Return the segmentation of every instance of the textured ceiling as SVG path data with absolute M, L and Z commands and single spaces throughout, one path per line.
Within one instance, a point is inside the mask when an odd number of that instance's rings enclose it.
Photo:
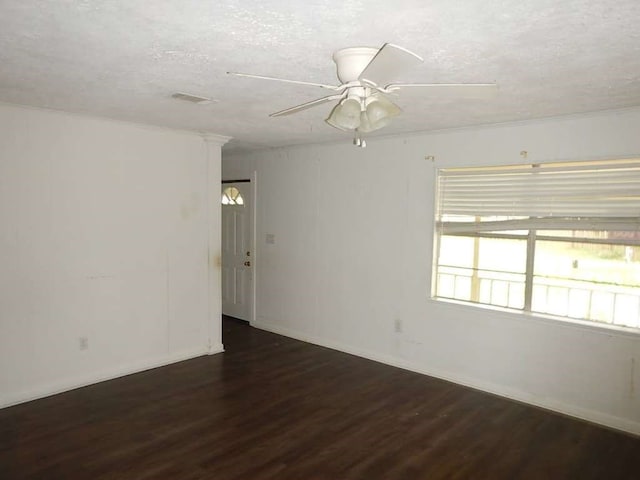
M 406 82 L 498 82 L 501 93 L 493 100 L 465 100 L 418 95 L 416 91 L 404 90 L 397 102 L 405 112 L 377 134 L 393 134 L 534 118 L 640 105 L 640 0 L 304 0 L 174 0 L 0 0 L 0 101 L 84 113 L 177 128 L 213 132 L 235 138 L 224 148 L 241 149 L 350 139 L 349 134 L 333 129 L 323 122 L 332 106 L 326 104 L 288 117 L 270 118 L 267 114 L 326 95 L 326 89 L 232 77 L 226 71 L 238 71 L 324 83 L 337 83 L 331 52 L 347 46 L 380 46 L 387 41 L 407 48 L 424 57 L 426 62 L 405 76 Z M 170 98 L 176 91 L 216 98 L 216 104 L 200 106 Z

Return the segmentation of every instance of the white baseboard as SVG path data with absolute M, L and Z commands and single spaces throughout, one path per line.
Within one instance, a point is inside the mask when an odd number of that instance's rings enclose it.
M 427 368 L 421 365 L 394 356 L 384 355 L 368 350 L 310 335 L 306 333 L 263 322 L 251 322 L 253 327 L 346 353 L 447 381 L 524 403 L 604 426 L 636 435 L 640 435 L 640 423 L 632 420 L 576 406 L 551 398 L 542 398 L 521 390 L 486 382 L 479 381 L 450 372 Z
M 150 359 L 106 370 L 82 377 L 67 379 L 39 386 L 33 389 L 0 396 L 0 408 L 4 408 L 86 386 L 108 380 L 175 363 L 204 355 L 209 355 L 224 352 L 223 344 L 214 344 L 211 348 L 201 348 L 183 351 L 166 356 Z
M 211 355 L 221 353 L 225 352 L 224 351 L 224 345 L 221 343 L 215 343 L 217 344 L 210 345 L 208 349 L 207 350 L 206 354 Z

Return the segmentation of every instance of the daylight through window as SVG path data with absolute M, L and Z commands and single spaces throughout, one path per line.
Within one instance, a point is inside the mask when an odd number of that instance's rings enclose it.
M 235 187 L 231 186 L 224 189 L 222 196 L 222 200 L 221 198 L 222 205 L 238 205 L 243 206 L 244 202 L 243 198 L 239 190 Z
M 436 238 L 434 293 L 437 297 L 622 326 L 640 328 L 640 159 L 618 161 L 580 162 L 498 167 L 439 169 L 437 179 Z

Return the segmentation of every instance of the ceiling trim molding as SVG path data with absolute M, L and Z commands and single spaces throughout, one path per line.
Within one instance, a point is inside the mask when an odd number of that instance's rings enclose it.
M 225 136 L 211 133 L 200 133 L 200 135 L 204 141 L 208 143 L 215 144 L 221 147 L 232 139 L 232 137 Z

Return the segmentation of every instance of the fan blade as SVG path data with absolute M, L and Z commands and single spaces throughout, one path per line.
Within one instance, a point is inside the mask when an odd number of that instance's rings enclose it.
M 276 117 L 288 115 L 319 105 L 330 102 L 334 100 L 340 99 L 345 95 L 339 94 L 320 98 L 312 101 L 283 110 L 269 115 L 271 117 Z
M 234 76 L 250 78 L 275 81 L 303 85 L 320 87 L 323 88 L 338 91 L 342 91 L 346 87 L 340 86 L 336 86 L 316 83 L 310 82 L 285 79 L 273 77 L 250 74 L 243 73 L 237 72 L 228 72 L 226 73 Z
M 384 92 L 394 92 L 400 89 L 409 88 L 420 88 L 430 95 L 435 95 L 445 97 L 489 99 L 494 98 L 497 94 L 499 89 L 497 84 L 413 84 L 391 84 L 386 86 Z
M 416 66 L 423 62 L 422 58 L 406 49 L 386 42 L 361 73 L 358 79 L 365 82 L 372 83 L 378 86 L 384 85 L 397 80 L 399 75 L 401 75 L 412 67 Z

